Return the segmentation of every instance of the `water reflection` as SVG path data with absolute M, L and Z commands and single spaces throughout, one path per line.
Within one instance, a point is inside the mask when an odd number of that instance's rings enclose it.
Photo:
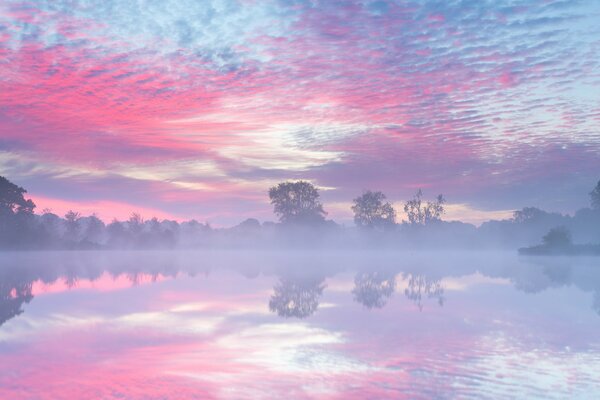
M 333 254 L 328 261 L 318 255 L 310 256 L 279 255 L 265 262 L 265 254 L 252 258 L 257 255 L 207 254 L 193 253 L 176 256 L 167 252 L 155 253 L 104 253 L 86 252 L 65 254 L 53 253 L 26 254 L 0 258 L 0 325 L 23 313 L 25 305 L 33 299 L 32 285 L 36 282 L 51 284 L 61 281 L 68 288 L 77 288 L 81 279 L 91 283 L 105 273 L 114 278 L 125 277 L 133 287 L 141 282 L 156 282 L 160 277 L 195 276 L 200 273 L 207 276 L 214 270 L 223 269 L 233 270 L 250 280 L 266 275 L 277 280 L 269 297 L 264 300 L 270 311 L 281 317 L 307 318 L 315 313 L 327 287 L 326 280 L 346 271 L 355 271 L 353 286 L 348 291 L 354 301 L 369 309 L 381 309 L 387 305 L 398 285 L 398 277 L 403 280 L 405 296 L 422 312 L 427 300 L 435 301 L 441 308 L 447 299 L 443 280 L 478 273 L 486 277 L 507 279 L 520 291 L 535 294 L 547 289 L 573 285 L 586 292 L 593 293 L 592 308 L 600 315 L 600 268 L 596 268 L 595 259 L 511 259 L 510 263 L 500 260 L 481 268 L 481 260 L 455 257 L 455 263 L 451 266 L 442 258 L 427 260 L 414 260 L 370 254 L 346 258 Z M 368 271 L 364 264 L 377 265 Z
M 358 254 L 186 253 L 85 253 L 0 256 L 0 398 L 236 398 L 399 398 L 511 398 L 518 392 L 524 398 L 545 397 L 550 380 L 556 398 L 592 398 L 600 382 L 600 340 L 600 270 L 593 259 L 538 260 L 458 254 L 451 256 Z M 66 378 L 77 377 L 78 385 L 57 385 Z M 173 387 L 187 389 L 174 393 Z M 62 341 L 70 346 L 55 346 Z
M 442 287 L 440 279 L 434 279 L 422 274 L 406 273 L 403 274 L 403 278 L 408 281 L 408 285 L 405 291 L 405 296 L 416 304 L 421 312 L 423 309 L 423 299 L 435 299 L 440 307 L 442 307 L 444 303 L 444 288 Z
M 269 303 L 269 308 L 272 312 L 276 312 L 279 316 L 289 318 L 287 317 L 305 318 L 315 313 L 318 307 L 320 298 L 326 286 L 323 282 L 323 278 L 312 278 L 280 278 L 279 282 L 273 288 L 274 293 L 271 297 Z
M 20 277 L 18 271 L 13 271 L 15 275 L 3 273 L 0 279 L 0 327 L 10 319 L 23 313 L 24 311 L 22 307 L 25 303 L 29 303 L 33 299 L 32 288 L 32 281 L 19 280 Z
M 369 272 L 360 272 L 356 274 L 354 281 L 355 286 L 352 292 L 355 301 L 361 303 L 368 309 L 377 308 L 382 308 L 395 291 L 396 284 L 395 273 L 388 271 L 371 271 Z

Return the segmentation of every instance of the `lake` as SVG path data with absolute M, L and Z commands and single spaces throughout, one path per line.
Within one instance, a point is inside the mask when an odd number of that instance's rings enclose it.
M 600 397 L 600 259 L 589 257 L 523 257 L 511 252 L 382 252 L 224 251 L 192 252 L 0 252 L 0 399 L 62 399 L 85 398 L 122 399 L 245 399 L 278 398 L 298 399 L 431 398 L 572 398 L 595 399 Z

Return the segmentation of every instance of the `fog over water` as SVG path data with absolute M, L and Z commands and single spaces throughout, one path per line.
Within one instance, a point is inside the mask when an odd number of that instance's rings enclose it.
M 0 398 L 84 398 L 270 398 L 288 396 L 296 398 L 504 398 L 508 397 L 593 398 L 600 384 L 600 269 L 596 257 L 521 257 L 514 252 L 448 251 L 258 251 L 161 251 L 5 252 L 0 255 Z
M 600 399 L 600 0 L 137 0 L 0 0 L 0 400 L 359 399 Z

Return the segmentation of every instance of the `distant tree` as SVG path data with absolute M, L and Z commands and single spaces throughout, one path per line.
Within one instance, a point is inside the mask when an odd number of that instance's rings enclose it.
M 103 232 L 105 228 L 105 224 L 95 215 L 97 214 L 93 214 L 87 218 L 87 221 L 84 234 L 84 240 L 93 243 L 99 243 Z
M 600 181 L 599 181 L 594 189 L 590 192 L 591 204 L 592 209 L 599 210 L 600 210 Z
M 6 213 L 21 213 L 32 214 L 35 207 L 33 201 L 29 199 L 25 199 L 23 195 L 28 192 L 24 189 L 14 184 L 4 177 L 0 176 L 0 215 L 4 215 Z
M 274 211 L 282 223 L 291 224 L 304 224 L 308 225 L 322 223 L 326 214 L 319 200 L 319 195 L 318 191 L 311 183 L 304 181 L 299 181 L 295 182 L 283 182 L 269 189 L 269 195 L 271 203 L 274 207 Z
M 548 213 L 538 208 L 534 207 L 526 207 L 521 210 L 513 211 L 513 221 L 517 223 L 529 223 L 534 222 L 540 220 L 548 215 Z
M 441 193 L 432 201 L 428 201 L 425 210 L 425 222 L 426 224 L 430 222 L 439 221 L 441 220 L 441 216 L 445 213 L 444 205 L 446 201 Z
M 248 218 L 233 228 L 237 230 L 248 231 L 255 231 L 259 230 L 261 226 L 259 221 L 257 219 L 253 218 Z
M 127 242 L 128 240 L 127 233 L 124 226 L 119 220 L 113 219 L 111 223 L 107 225 L 106 229 L 108 236 L 108 245 L 115 247 L 124 247 L 128 244 Z
M 39 222 L 40 229 L 45 232 L 46 238 L 48 242 L 53 242 L 62 236 L 61 227 L 62 222 L 60 217 L 54 214 L 47 209 L 46 208 L 41 216 Z
M 67 240 L 77 240 L 79 234 L 80 226 L 79 220 L 81 216 L 81 214 L 77 212 L 70 210 L 64 215 L 66 232 L 65 232 Z
M 387 229 L 395 225 L 396 212 L 391 204 L 385 201 L 387 197 L 380 191 L 375 192 L 367 191 L 353 200 L 354 204 L 351 208 L 354 213 L 354 221 L 357 226 L 361 228 L 376 229 Z
M 140 214 L 136 213 L 132 213 L 128 221 L 128 226 L 129 232 L 135 236 L 140 234 L 142 232 L 144 224 L 144 221 Z
M 404 210 L 407 215 L 410 225 L 425 225 L 434 222 L 440 221 L 442 215 L 445 211 L 444 205 L 446 202 L 442 194 L 438 195 L 434 201 L 428 201 L 424 206 L 422 198 L 423 194 L 421 189 L 419 189 L 413 199 L 406 202 L 404 206 Z
M 564 226 L 560 226 L 550 230 L 542 239 L 543 245 L 547 247 L 556 248 L 560 248 L 569 247 L 572 243 L 571 235 L 568 229 Z

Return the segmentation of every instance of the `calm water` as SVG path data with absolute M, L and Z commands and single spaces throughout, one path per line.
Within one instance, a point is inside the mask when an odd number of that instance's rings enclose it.
M 0 253 L 0 399 L 65 399 L 84 398 L 147 399 L 215 398 L 219 399 L 294 398 L 341 399 L 396 398 L 600 398 L 600 260 L 588 258 L 546 260 L 521 258 L 511 253 L 406 253 L 196 252 L 187 253 L 149 252 L 92 252 L 70 253 Z

